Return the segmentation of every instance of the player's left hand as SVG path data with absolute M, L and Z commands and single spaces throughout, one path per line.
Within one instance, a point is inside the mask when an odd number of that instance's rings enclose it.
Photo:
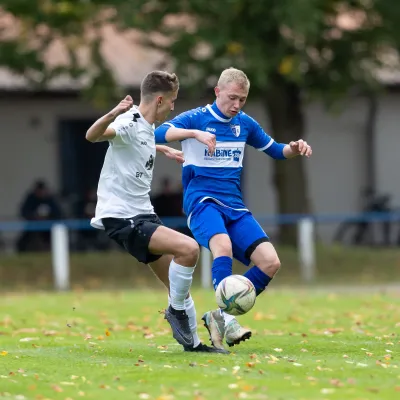
M 168 147 L 165 152 L 164 155 L 170 159 L 175 160 L 177 163 L 182 164 L 184 163 L 185 159 L 182 151 L 171 148 Z
M 290 142 L 289 145 L 293 155 L 299 155 L 309 157 L 312 155 L 312 150 L 311 146 L 307 144 L 307 142 L 301 139 L 299 140 Z

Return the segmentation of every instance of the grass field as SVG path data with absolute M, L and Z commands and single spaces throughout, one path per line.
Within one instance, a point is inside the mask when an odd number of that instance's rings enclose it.
M 331 246 L 318 246 L 317 251 L 317 275 L 316 283 L 325 284 L 350 284 L 354 283 L 367 285 L 381 283 L 400 282 L 400 248 L 378 248 Z M 70 261 L 72 286 L 88 289 L 124 288 L 128 289 L 159 286 L 150 271 L 128 254 L 122 252 L 112 251 L 101 253 L 72 253 Z M 51 253 L 35 253 L 10 255 L 0 254 L 0 289 L 6 289 L 23 290 L 31 288 L 38 289 L 48 289 L 53 287 Z M 274 286 L 284 284 L 297 285 L 301 284 L 297 250 L 294 248 L 278 246 L 278 251 L 282 264 L 278 279 L 274 282 Z M 241 273 L 245 272 L 245 267 L 238 263 L 234 263 L 234 272 Z M 200 268 L 196 268 L 194 282 L 197 286 L 200 282 Z
M 27 399 L 153 399 L 164 400 L 187 399 L 199 400 L 248 399 L 394 399 L 400 396 L 399 340 L 400 316 L 400 292 L 377 293 L 365 290 L 334 292 L 272 289 L 261 297 L 252 311 L 240 319 L 242 323 L 252 328 L 254 333 L 252 339 L 233 348 L 234 352 L 228 356 L 186 353 L 172 339 L 168 325 L 159 312 L 165 303 L 165 293 L 161 291 L 104 292 L 76 291 L 64 294 L 44 293 L 3 293 L 0 309 L 0 397 L 22 400 Z M 199 314 L 214 306 L 213 292 L 195 291 L 194 295 Z M 206 329 L 200 326 L 200 336 L 207 341 Z

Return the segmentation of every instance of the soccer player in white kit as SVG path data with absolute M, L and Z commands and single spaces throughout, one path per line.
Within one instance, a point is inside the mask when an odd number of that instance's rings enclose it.
M 199 254 L 199 247 L 195 240 L 189 237 L 164 226 L 155 213 L 149 197 L 156 152 L 160 151 L 168 157 L 181 163 L 184 161 L 182 152 L 165 146 L 155 146 L 154 123 L 164 121 L 174 106 L 179 87 L 177 75 L 162 71 L 152 71 L 143 79 L 141 86 L 141 98 L 139 106 L 134 106 L 132 98 L 128 95 L 112 110 L 95 122 L 87 131 L 86 137 L 90 142 L 110 141 L 100 176 L 97 193 L 98 197 L 95 216 L 91 221 L 91 225 L 98 229 L 104 229 L 108 236 L 114 240 L 140 262 L 148 264 L 169 290 L 169 306 L 165 313 L 165 317 L 171 326 L 174 338 L 183 346 L 185 351 L 196 351 L 224 353 L 220 349 L 209 347 L 200 342 L 197 332 L 196 313 L 194 303 L 189 293 L 193 274 Z M 204 144 L 213 152 L 216 144 L 215 135 L 197 130 L 184 133 Z

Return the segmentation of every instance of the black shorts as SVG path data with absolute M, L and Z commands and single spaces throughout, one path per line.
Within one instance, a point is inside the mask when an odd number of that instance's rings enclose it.
M 103 218 L 102 221 L 107 235 L 125 249 L 140 262 L 147 264 L 156 261 L 162 256 L 160 255 L 151 254 L 148 249 L 151 236 L 160 225 L 163 225 L 157 215 L 153 214 L 141 214 L 131 218 L 124 219 L 112 218 Z

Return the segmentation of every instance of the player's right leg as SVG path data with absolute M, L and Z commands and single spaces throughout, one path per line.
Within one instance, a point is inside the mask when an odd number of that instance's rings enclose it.
M 232 274 L 232 245 L 226 228 L 223 214 L 214 202 L 209 201 L 198 204 L 195 208 L 190 217 L 190 228 L 195 238 L 200 245 L 207 248 L 212 252 L 214 260 L 213 259 L 212 276 L 214 289 L 218 286 L 219 282 L 228 276 Z M 220 349 L 224 349 L 223 342 L 225 331 L 225 323 L 223 314 L 218 310 L 206 312 L 202 318 L 206 327 L 209 332 L 211 341 L 214 346 Z
M 199 254 L 199 247 L 195 240 L 165 227 L 155 214 L 141 214 L 129 219 L 106 218 L 102 219 L 107 235 L 118 243 L 140 262 L 147 264 L 154 263 L 166 254 L 175 256 L 170 262 L 168 276 L 170 292 L 170 306 L 166 311 L 165 316 L 172 328 L 174 337 L 182 346 L 193 346 L 193 339 L 185 309 L 185 299 L 188 295 L 192 281 L 192 277 Z
M 189 293 L 188 297 L 185 300 L 185 310 L 188 317 L 189 323 L 190 328 L 193 336 L 193 346 L 183 346 L 185 351 L 192 352 L 199 352 L 216 353 L 229 354 L 229 352 L 223 349 L 216 348 L 215 346 L 210 347 L 201 342 L 197 330 L 197 318 L 195 305 L 193 299 Z M 162 257 L 154 262 L 150 263 L 149 266 L 157 277 L 166 287 L 169 292 L 169 273 L 168 275 L 169 266 L 173 258 L 173 255 L 163 255 Z
M 195 240 L 191 238 L 164 226 L 159 226 L 152 235 L 149 242 L 148 249 L 149 253 L 156 255 L 172 255 L 173 257 L 169 264 L 164 266 L 168 269 L 169 291 L 170 306 L 165 310 L 165 317 L 171 326 L 174 338 L 185 347 L 194 347 L 194 342 L 193 337 L 189 322 L 188 316 L 185 310 L 185 299 L 189 297 L 189 292 L 191 285 L 194 271 L 199 255 L 199 247 Z M 157 268 L 157 259 L 151 263 Z

